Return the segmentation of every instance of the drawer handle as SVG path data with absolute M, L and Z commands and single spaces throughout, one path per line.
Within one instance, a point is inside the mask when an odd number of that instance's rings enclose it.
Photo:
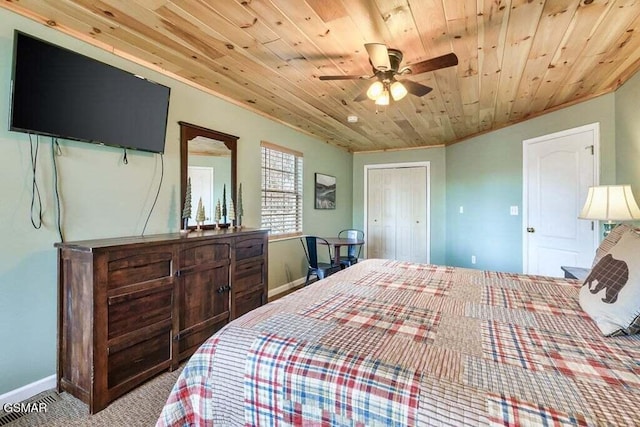
M 219 287 L 216 292 L 220 294 L 221 294 L 230 290 L 232 288 L 228 285 L 224 285 L 220 287 Z

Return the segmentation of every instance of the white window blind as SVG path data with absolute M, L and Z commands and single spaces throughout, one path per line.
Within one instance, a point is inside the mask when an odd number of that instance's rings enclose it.
M 261 144 L 262 160 L 262 214 L 261 226 L 269 229 L 272 236 L 282 237 L 290 235 L 302 234 L 303 168 L 303 157 L 301 153 L 264 142 Z

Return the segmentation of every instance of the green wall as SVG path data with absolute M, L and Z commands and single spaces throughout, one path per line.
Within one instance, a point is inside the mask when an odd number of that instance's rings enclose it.
M 522 197 L 523 185 L 522 144 L 524 140 L 595 122 L 600 122 L 600 184 L 615 183 L 615 94 L 609 94 L 447 147 L 446 152 L 446 221 L 447 225 L 446 242 L 446 261 L 449 265 L 514 272 L 522 272 L 522 229 Z M 510 206 L 518 206 L 520 215 L 510 216 Z M 471 265 L 471 255 L 477 255 L 477 264 Z M 459 213 L 460 206 L 464 206 L 464 213 Z
M 365 230 L 364 217 L 364 174 L 366 165 L 403 163 L 430 161 L 430 233 L 430 262 L 436 264 L 445 264 L 446 213 L 445 184 L 445 148 L 440 146 L 435 148 L 354 154 L 353 159 L 353 223 L 354 227 Z
M 640 204 L 640 111 L 638 107 L 638 103 L 640 99 L 640 74 L 637 74 L 626 82 L 616 93 L 615 103 L 616 113 L 616 183 L 621 184 L 631 184 L 636 199 Z
M 14 28 L 172 87 L 164 162 L 164 177 L 158 201 L 146 229 L 146 234 L 177 231 L 182 204 L 179 200 L 179 121 L 184 121 L 238 136 L 238 181 L 242 183 L 245 214 L 242 222 L 248 227 L 258 227 L 260 223 L 260 142 L 264 140 L 298 150 L 305 154 L 305 231 L 332 235 L 351 224 L 352 155 L 290 128 L 77 40 L 6 10 L 0 8 L 0 100 L 0 157 L 0 168 L 3 178 L 0 184 L 0 233 L 3 237 L 0 254 L 0 395 L 54 374 L 56 365 L 56 332 L 57 310 L 56 253 L 53 244 L 59 240 L 56 230 L 50 139 L 40 138 L 37 177 L 42 196 L 43 227 L 35 231 L 30 222 L 31 185 L 32 178 L 28 135 L 8 131 L 8 111 Z M 128 151 L 128 165 L 123 164 L 121 149 L 61 140 L 62 154 L 58 159 L 63 225 L 67 241 L 95 238 L 137 235 L 141 234 L 160 181 L 161 159 L 159 155 Z M 274 241 L 269 247 L 269 287 L 274 288 L 301 277 L 306 270 L 299 240 Z M 330 211 L 314 211 L 313 206 L 313 171 L 336 175 L 338 184 L 337 209 Z

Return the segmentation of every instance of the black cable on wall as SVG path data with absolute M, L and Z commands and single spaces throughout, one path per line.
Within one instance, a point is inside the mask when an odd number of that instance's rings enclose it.
M 29 134 L 30 148 L 30 155 L 32 174 L 32 193 L 30 211 L 30 217 L 32 225 L 35 229 L 40 229 L 42 226 L 42 204 L 40 192 L 37 182 L 36 175 L 37 177 L 37 160 L 39 148 L 39 137 L 36 136 L 35 144 L 32 138 L 32 134 Z
M 56 207 L 57 230 L 61 242 L 64 242 L 64 237 L 62 229 L 61 208 L 61 203 L 60 201 L 58 169 L 57 164 L 56 157 L 63 155 L 57 138 L 52 138 L 51 146 L 53 170 L 54 174 L 53 176 L 54 180 L 54 190 Z
M 160 153 L 161 165 L 161 173 L 160 180 L 155 197 L 154 201 L 148 215 L 146 220 L 142 231 L 141 236 L 144 236 L 145 231 L 151 215 L 154 209 L 158 199 L 161 187 L 163 182 L 164 170 L 164 157 L 163 153 Z

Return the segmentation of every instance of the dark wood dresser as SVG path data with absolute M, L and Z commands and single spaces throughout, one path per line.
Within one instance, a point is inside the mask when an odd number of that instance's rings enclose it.
M 267 302 L 268 235 L 266 230 L 241 229 L 193 232 L 186 236 L 171 234 L 58 243 L 59 316 L 58 321 L 58 390 L 68 392 L 88 404 L 91 413 L 98 412 L 118 397 L 161 372 L 174 369 L 216 331 L 233 319 Z

